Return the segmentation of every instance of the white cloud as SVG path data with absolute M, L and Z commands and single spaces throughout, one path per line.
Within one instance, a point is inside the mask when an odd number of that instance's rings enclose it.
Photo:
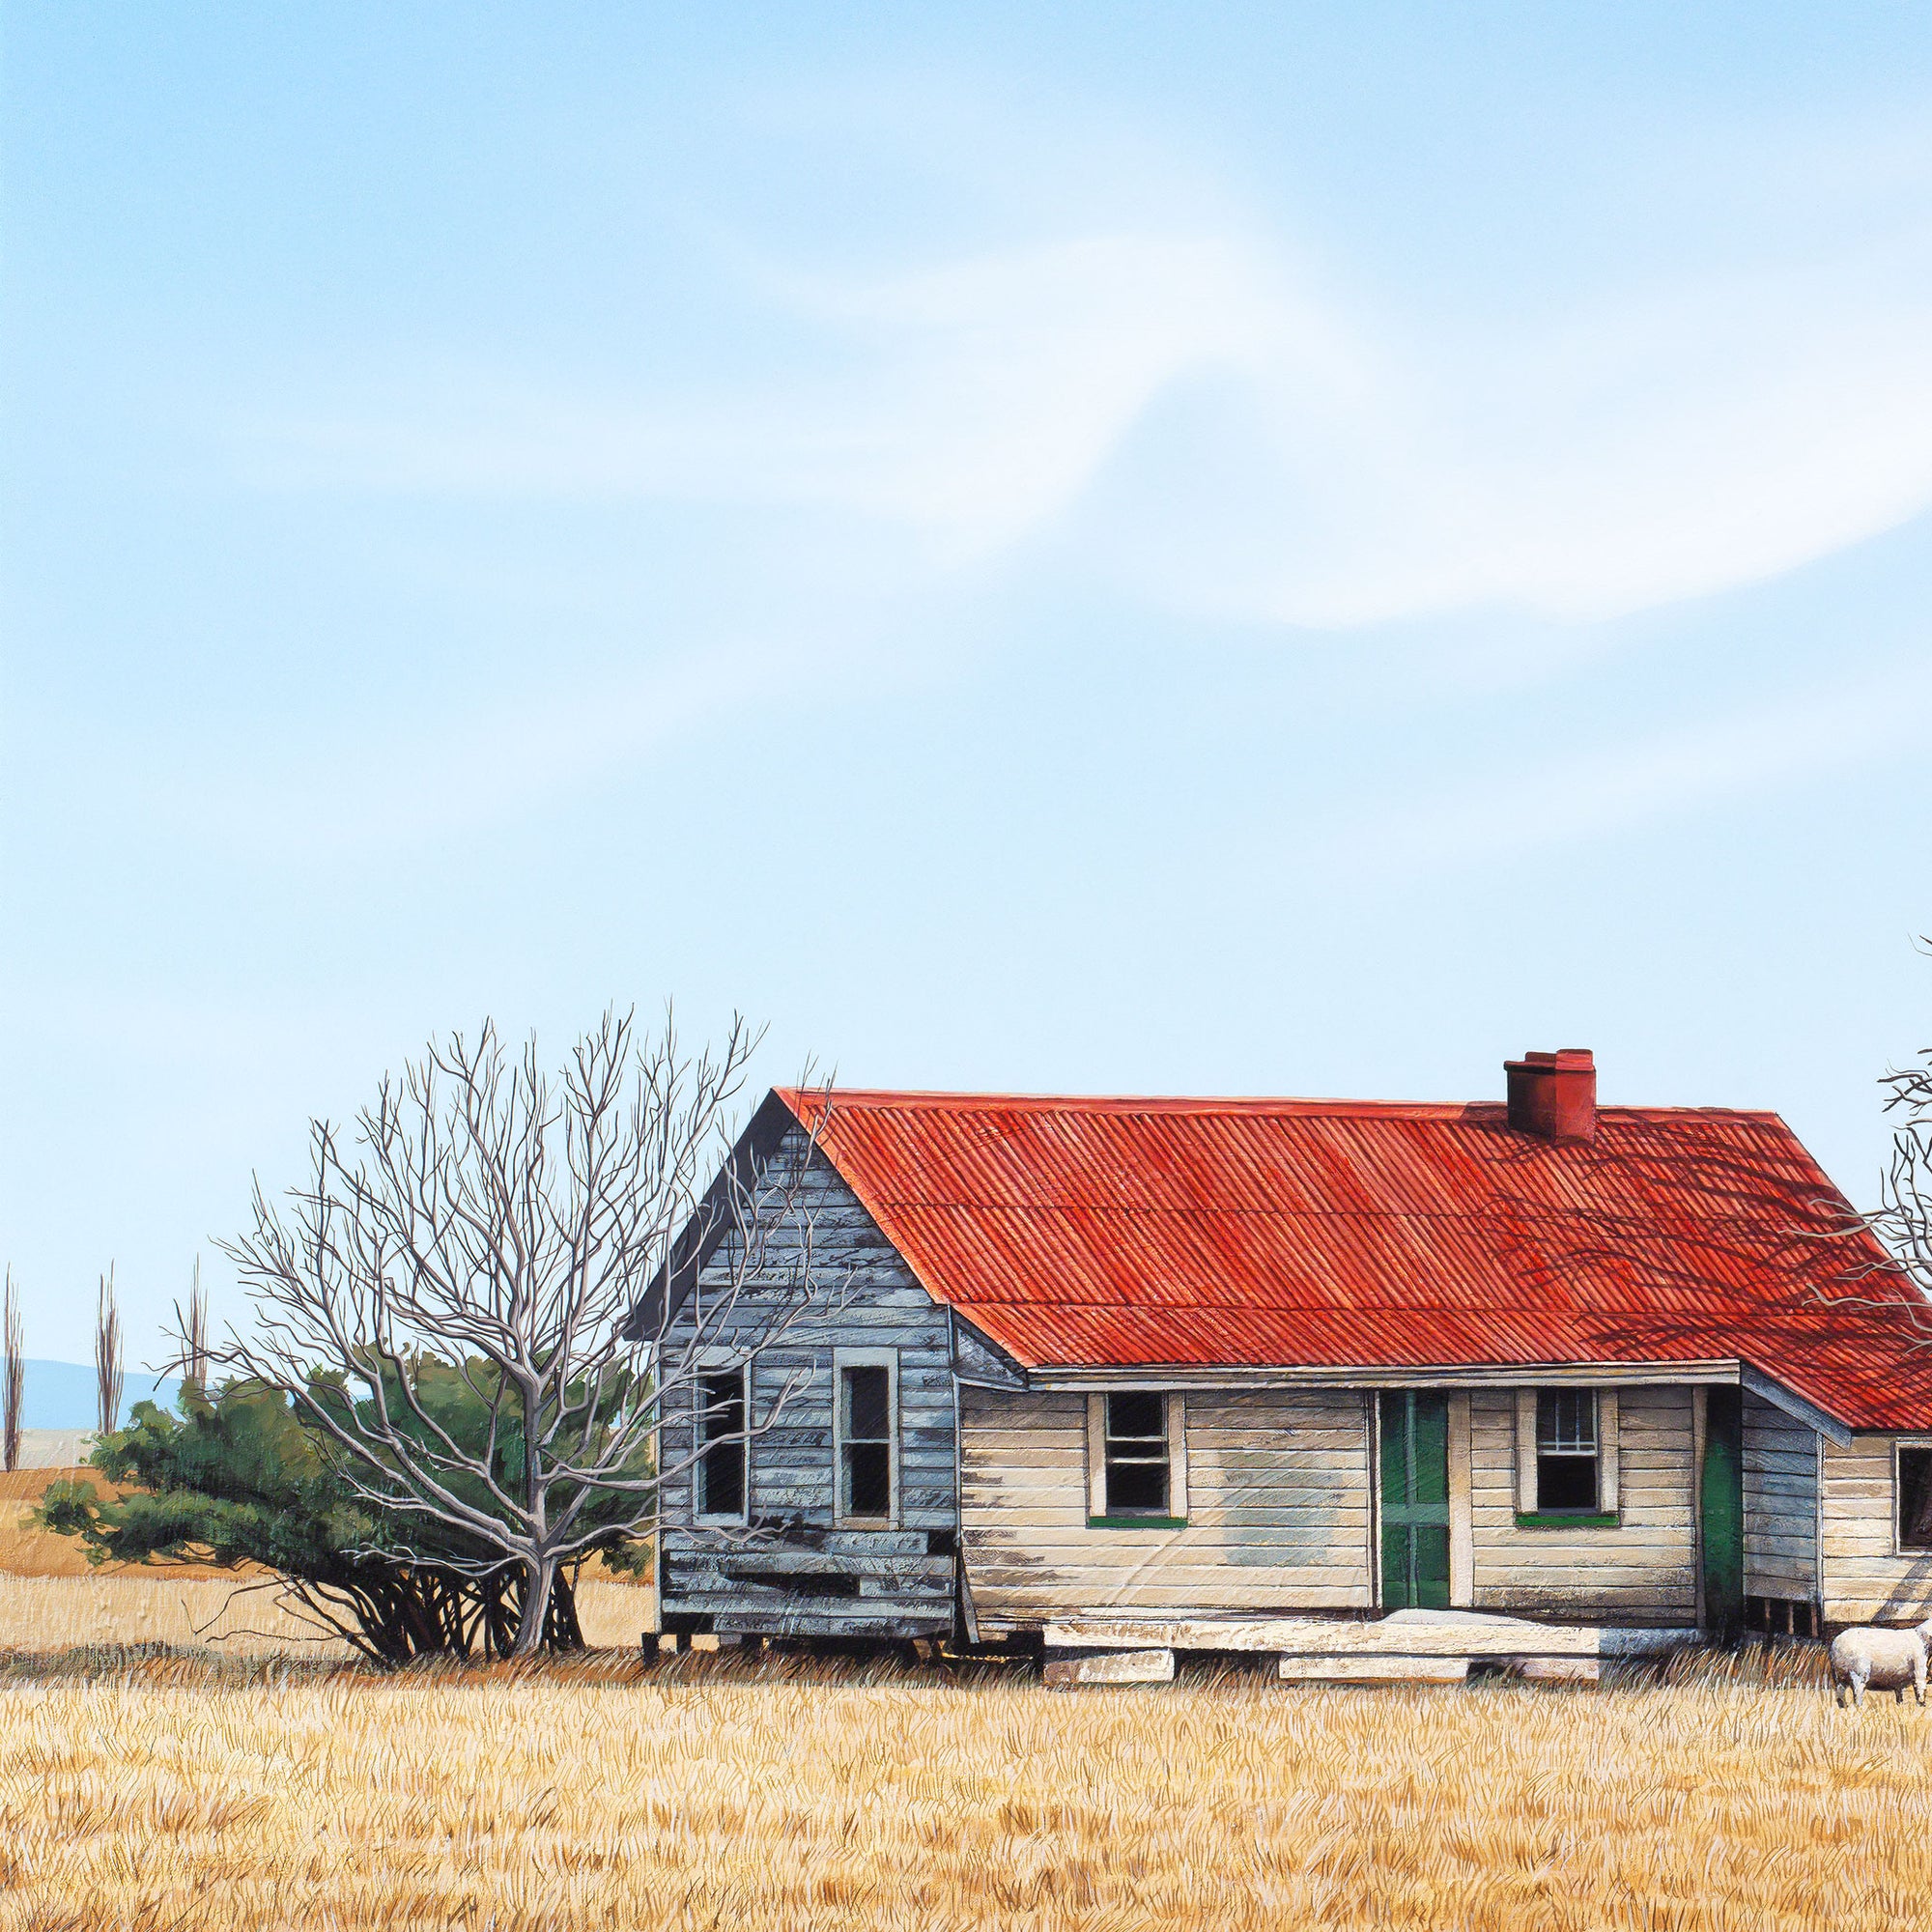
M 1557 618 L 1591 620 L 1763 580 L 1896 526 L 1932 503 L 1932 294 L 1866 303 L 1823 276 L 1732 280 L 1619 305 L 1542 340 L 1518 334 L 1437 367 L 1406 463 L 1388 475 L 1383 541 L 1365 524 L 1335 532 L 1346 547 L 1320 562 L 1303 554 L 1276 580 L 1279 613 L 1296 621 L 1360 621 L 1498 602 Z
M 1582 623 L 1763 580 L 1895 526 L 1932 505 L 1932 178 L 1921 164 L 1916 199 L 1889 170 L 1886 211 L 1843 245 L 1815 218 L 1809 245 L 1787 237 L 1774 267 L 1685 268 L 1529 315 L 1499 306 L 1473 321 L 1335 294 L 1301 250 L 1219 210 L 1156 231 L 1127 223 L 871 277 L 746 271 L 736 298 L 781 344 L 725 383 L 660 371 L 626 396 L 583 398 L 501 379 L 398 382 L 394 394 L 258 421 L 250 457 L 265 479 L 392 490 L 636 497 L 796 510 L 909 539 L 922 567 L 938 570 L 1056 539 L 1078 565 L 1184 611 L 1329 629 L 1495 607 Z M 870 540 L 855 545 L 855 575 L 877 554 Z
M 750 645 L 714 645 L 597 687 L 530 691 L 435 718 L 386 717 L 358 736 L 341 732 L 296 747 L 278 744 L 271 762 L 240 742 L 207 737 L 187 760 L 174 758 L 146 782 L 152 809 L 191 832 L 277 860 L 348 854 L 373 847 L 413 845 L 514 821 L 677 742 L 699 742 L 738 706 L 791 696 L 822 673 L 823 660 Z M 143 753 L 136 742 L 120 758 L 125 769 L 138 770 Z
M 1814 692 L 1721 719 L 1591 751 L 1555 750 L 1508 780 L 1419 801 L 1357 823 L 1330 847 L 1332 861 L 1345 868 L 1421 873 L 1566 844 L 1656 823 L 1687 809 L 1747 796 L 1805 779 L 1853 768 L 1922 741 L 1932 715 L 1932 669 L 1897 669 L 1836 691 Z
M 1088 483 L 1151 396 L 1190 368 L 1249 365 L 1286 346 L 1340 365 L 1341 344 L 1321 338 L 1326 319 L 1285 302 L 1258 254 L 1218 238 L 1095 236 L 953 263 L 893 279 L 848 282 L 765 272 L 755 278 L 766 299 L 781 301 L 801 330 L 838 337 L 838 368 L 780 384 L 757 375 L 723 393 L 677 392 L 640 403 L 574 402 L 493 380 L 429 383 L 381 408 L 263 422 L 253 459 L 263 479 L 413 491 L 641 497 L 833 510 L 911 529 L 945 562 L 1001 549 L 1055 518 Z

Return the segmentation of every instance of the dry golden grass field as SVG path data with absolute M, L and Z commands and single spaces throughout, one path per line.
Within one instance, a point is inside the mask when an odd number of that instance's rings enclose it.
M 125 1574 L 0 1581 L 0 1928 L 729 1927 L 1439 1927 L 1826 1928 L 1870 1932 L 1932 1922 L 1932 1716 L 1887 1701 L 1836 1713 L 1808 1655 L 1746 1665 L 1724 1661 L 1599 1690 L 1540 1690 L 1503 1682 L 1442 1690 L 1291 1689 L 1250 1674 L 1192 1674 L 1171 1689 L 1052 1693 L 1025 1666 L 903 1667 L 728 1655 L 639 1662 L 636 1590 L 592 1583 L 597 1636 L 620 1647 L 571 1664 L 383 1675 L 322 1658 L 252 1610 L 231 1619 L 264 1634 L 217 1643 L 192 1634 L 231 1585 Z

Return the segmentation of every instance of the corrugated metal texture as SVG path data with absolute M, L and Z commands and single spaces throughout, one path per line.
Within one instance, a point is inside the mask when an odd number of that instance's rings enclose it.
M 1712 1109 L 1601 1109 L 1593 1143 L 1553 1144 L 1509 1130 L 1501 1105 L 1051 1098 L 838 1091 L 826 1095 L 781 1090 L 922 1282 L 1029 1367 L 1206 1365 L 1387 1368 L 1748 1360 L 1856 1429 L 1932 1428 L 1932 1313 L 1865 1235 L 1845 1235 L 1842 1199 L 1777 1116 Z

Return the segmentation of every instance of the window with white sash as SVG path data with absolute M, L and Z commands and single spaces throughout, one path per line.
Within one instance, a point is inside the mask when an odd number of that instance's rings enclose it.
M 1560 1523 L 1563 1520 L 1614 1518 L 1619 1513 L 1618 1396 L 1614 1390 L 1567 1387 L 1518 1390 L 1517 1400 L 1517 1511 L 1520 1524 L 1527 1518 Z

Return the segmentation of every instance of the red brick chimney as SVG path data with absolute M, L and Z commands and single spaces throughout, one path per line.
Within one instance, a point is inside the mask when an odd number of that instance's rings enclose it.
M 1563 1049 L 1556 1052 L 1527 1052 L 1521 1060 L 1506 1062 L 1508 1124 L 1512 1129 L 1552 1141 L 1586 1142 L 1594 1138 L 1596 1123 L 1596 1070 L 1590 1049 Z

